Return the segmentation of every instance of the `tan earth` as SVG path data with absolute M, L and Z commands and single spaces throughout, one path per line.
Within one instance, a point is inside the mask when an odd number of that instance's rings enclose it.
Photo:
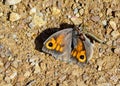
M 16 0 L 5 0 L 0 0 L 0 86 L 120 86 L 120 0 L 24 0 L 16 2 Z M 65 63 L 64 61 L 60 61 L 55 59 L 51 55 L 47 54 L 41 50 L 43 43 L 53 32 L 70 27 L 73 27 L 73 25 L 78 25 L 82 24 L 87 27 L 87 30 L 95 35 L 101 39 L 101 40 L 106 41 L 106 44 L 102 44 L 97 42 L 95 42 L 93 58 L 83 67 L 78 66 L 77 64 Z

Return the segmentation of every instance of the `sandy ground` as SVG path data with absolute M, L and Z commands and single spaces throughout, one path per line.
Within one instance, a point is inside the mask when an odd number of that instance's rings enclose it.
M 120 0 L 62 0 L 23 0 L 19 3 L 13 4 L 5 3 L 11 0 L 0 0 L 0 86 L 120 86 Z M 107 41 L 106 44 L 102 44 L 95 42 L 94 53 L 93 57 L 86 66 L 82 68 L 75 64 L 66 64 L 65 62 L 56 60 L 51 56 L 41 51 L 42 46 L 44 41 L 54 32 L 58 30 L 70 27 L 73 27 L 73 23 L 74 25 L 83 24 L 87 26 L 87 30 L 93 33 L 98 36 L 101 40 Z

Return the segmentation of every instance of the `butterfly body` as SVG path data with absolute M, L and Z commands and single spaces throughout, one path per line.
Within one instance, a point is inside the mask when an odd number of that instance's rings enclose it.
M 87 63 L 90 59 L 92 57 L 93 51 L 93 45 L 92 43 L 87 36 L 78 29 L 74 28 L 66 28 L 68 29 L 64 29 L 55 33 L 52 35 L 44 42 L 42 50 L 47 53 L 51 54 L 54 58 L 55 56 L 55 59 L 62 60 L 62 61 L 75 63 L 79 65 L 83 65 Z

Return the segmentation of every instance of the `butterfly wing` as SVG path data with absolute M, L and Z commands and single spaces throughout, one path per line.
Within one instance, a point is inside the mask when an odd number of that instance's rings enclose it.
M 92 58 L 93 54 L 93 50 L 94 44 L 89 40 L 91 39 L 87 38 L 84 34 L 85 40 L 86 41 L 83 41 L 85 47 L 87 59 L 87 62 Z
M 57 32 L 52 35 L 44 42 L 42 50 L 47 53 L 51 54 L 53 56 L 57 59 L 62 60 L 67 62 L 70 57 L 71 49 L 72 35 L 72 30 L 74 29 L 70 28 L 68 28 Z
M 81 66 L 82 65 L 84 65 L 89 61 L 93 54 L 93 45 L 90 41 L 85 35 L 81 33 L 81 36 L 75 36 L 77 35 L 73 36 L 73 41 L 72 42 L 73 48 L 71 54 L 71 61 L 74 63 L 76 63 Z

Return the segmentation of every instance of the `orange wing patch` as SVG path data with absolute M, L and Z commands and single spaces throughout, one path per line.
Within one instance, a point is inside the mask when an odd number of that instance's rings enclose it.
M 63 41 L 64 35 L 60 35 L 56 38 L 56 42 L 61 45 Z
M 46 48 L 51 49 L 49 50 L 54 50 L 55 48 L 56 51 L 63 52 L 63 45 L 62 47 L 64 35 L 60 35 L 55 39 L 56 38 L 51 38 L 46 44 Z
M 77 44 L 75 48 L 73 49 L 71 53 L 72 57 L 75 57 L 78 61 L 83 63 L 84 62 L 87 60 L 86 57 L 86 52 L 84 48 L 84 44 L 79 40 L 81 39 L 79 39 Z

